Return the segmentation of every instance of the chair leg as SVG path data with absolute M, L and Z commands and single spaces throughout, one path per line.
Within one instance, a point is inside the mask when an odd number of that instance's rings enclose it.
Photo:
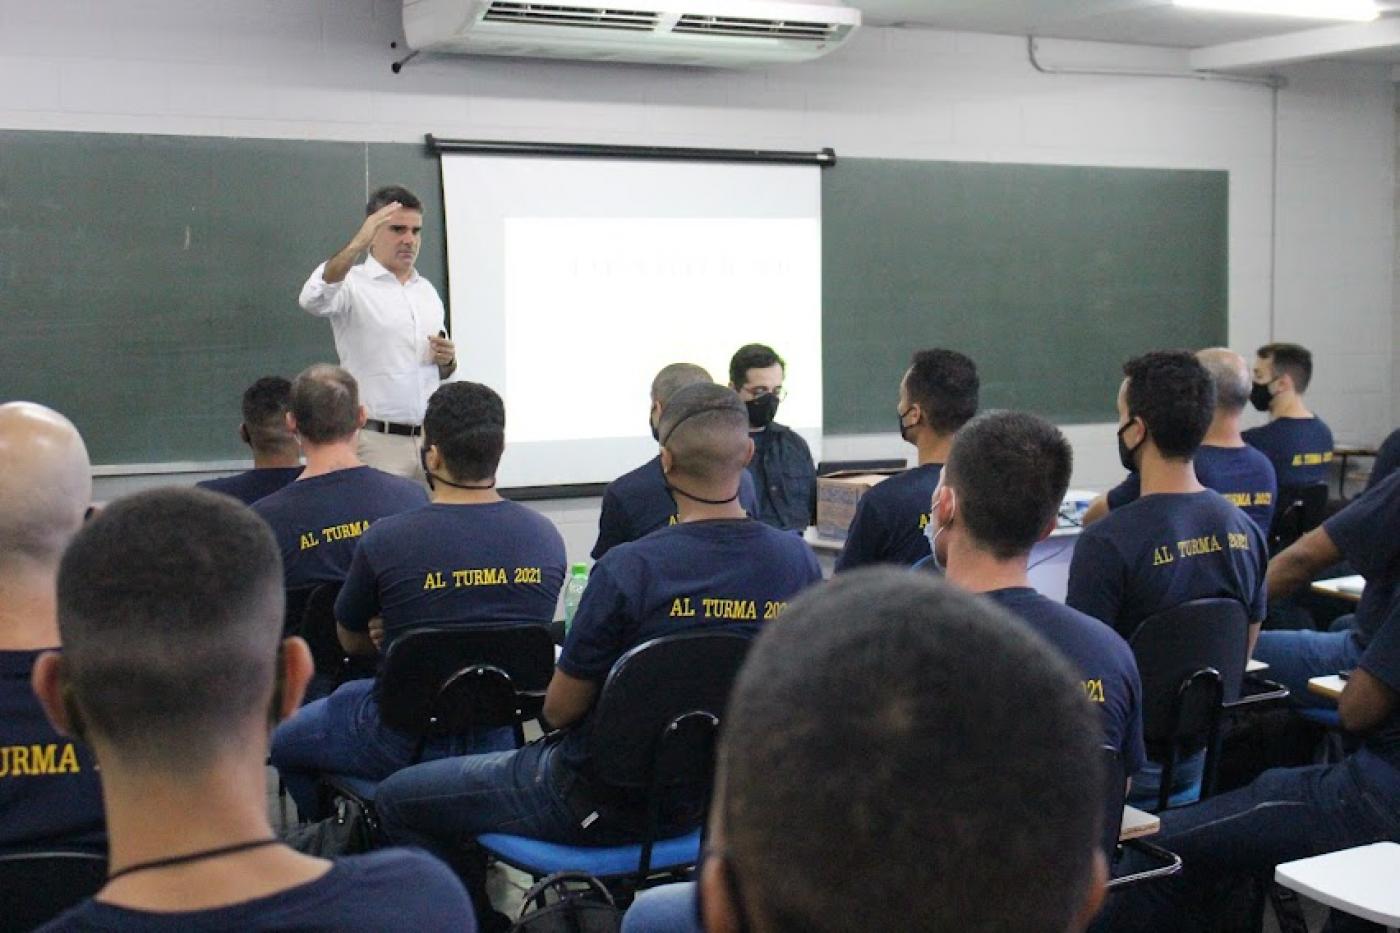
M 1270 898 L 1281 933 L 1309 933 L 1298 897 L 1294 891 L 1277 884 L 1270 884 Z

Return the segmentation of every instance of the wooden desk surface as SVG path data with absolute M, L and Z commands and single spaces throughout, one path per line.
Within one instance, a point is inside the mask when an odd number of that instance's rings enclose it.
M 1379 453 L 1376 447 L 1368 445 L 1358 445 L 1338 444 L 1334 446 L 1334 456 L 1363 456 L 1374 457 Z
M 1277 865 L 1274 878 L 1278 883 L 1334 909 L 1392 928 L 1400 925 L 1400 886 L 1395 883 L 1400 874 L 1400 843 L 1381 842 Z
M 1160 831 L 1160 818 L 1155 814 L 1143 811 L 1131 806 L 1124 805 L 1122 821 L 1120 831 L 1120 841 L 1154 835 Z
M 1359 575 L 1348 576 L 1315 581 L 1311 586 L 1312 592 L 1323 595 L 1327 595 L 1352 602 L 1359 602 L 1364 591 L 1365 581 L 1363 577 Z
M 1338 674 L 1310 678 L 1308 682 L 1309 692 L 1334 700 L 1339 698 L 1344 688 L 1346 683 Z

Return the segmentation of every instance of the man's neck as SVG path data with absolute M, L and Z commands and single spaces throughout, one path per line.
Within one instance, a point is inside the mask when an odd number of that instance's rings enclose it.
M 1246 446 L 1241 433 L 1240 424 L 1241 416 L 1240 412 L 1229 413 L 1217 411 L 1215 416 L 1202 442 L 1202 446 L 1207 446 L 1225 448 L 1237 448 Z
M 1299 418 L 1304 419 L 1313 417 L 1312 413 L 1304 404 L 1301 396 L 1296 393 L 1291 393 L 1276 399 L 1270 414 L 1271 419 L 1282 418 Z
M 1003 589 L 1030 586 L 1028 578 L 1028 554 L 1006 559 L 1001 559 L 978 548 L 961 535 L 957 535 L 948 542 L 946 578 L 969 592 L 982 593 Z
M 937 434 L 930 430 L 920 433 L 916 439 L 919 466 L 945 463 L 952 446 L 953 436 Z
M 208 768 L 170 773 L 135 769 L 98 751 L 103 763 L 103 792 L 109 841 L 109 864 L 113 873 L 140 863 L 274 837 L 267 815 L 263 754 L 227 754 Z M 315 879 L 328 871 L 330 863 L 298 854 L 283 846 L 270 846 L 183 865 L 135 872 L 109 883 L 97 896 L 100 901 L 137 910 L 164 911 L 208 909 L 266 896 Z
M 43 566 L 29 562 L 0 568 L 0 650 L 27 651 L 56 648 L 60 644 L 56 616 L 56 566 Z
M 480 505 L 503 501 L 495 486 L 487 488 L 458 488 L 441 481 L 441 477 L 436 477 L 430 498 L 434 504 L 457 505 Z M 470 480 L 471 485 L 484 484 L 490 480 Z M 455 482 L 455 477 L 447 477 Z
M 300 453 L 298 449 L 294 447 L 263 450 L 254 450 L 254 469 L 278 469 L 293 468 L 300 465 Z
M 722 483 L 708 483 L 691 477 L 674 475 L 667 478 L 672 490 L 672 495 L 677 507 L 677 520 L 681 523 L 721 519 L 742 519 L 748 516 L 738 499 L 737 493 L 741 486 L 742 474 Z M 715 500 L 733 498 L 718 504 L 699 502 L 684 494 L 680 490 L 705 499 Z
M 1141 495 L 1172 493 L 1196 493 L 1204 489 L 1196 477 L 1193 462 L 1189 458 L 1184 460 L 1163 458 L 1154 447 L 1148 447 L 1143 451 L 1140 471 L 1141 485 Z
M 347 439 L 326 444 L 302 443 L 306 465 L 299 479 L 301 480 L 342 470 L 360 467 L 363 463 L 358 456 L 356 439 L 353 435 Z

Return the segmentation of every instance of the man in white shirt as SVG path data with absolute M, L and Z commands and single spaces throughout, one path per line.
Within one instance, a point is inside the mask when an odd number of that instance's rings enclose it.
M 365 463 L 390 473 L 424 481 L 419 455 L 419 436 L 428 397 L 456 370 L 455 346 L 446 333 L 444 306 L 435 288 L 413 268 L 421 245 L 422 203 L 414 194 L 401 186 L 386 186 L 372 193 L 366 208 L 367 218 L 349 243 L 312 273 L 300 292 L 299 303 L 308 313 L 330 319 L 341 365 L 356 378 L 369 417 L 359 437 L 359 456 Z M 355 261 L 367 251 L 363 264 Z

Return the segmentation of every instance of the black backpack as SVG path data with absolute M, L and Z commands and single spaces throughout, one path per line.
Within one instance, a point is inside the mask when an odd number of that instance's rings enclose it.
M 611 895 L 601 882 L 587 873 L 566 871 L 553 874 L 536 883 L 525 895 L 520 917 L 512 928 L 512 933 L 619 933 L 624 912 L 617 908 Z

